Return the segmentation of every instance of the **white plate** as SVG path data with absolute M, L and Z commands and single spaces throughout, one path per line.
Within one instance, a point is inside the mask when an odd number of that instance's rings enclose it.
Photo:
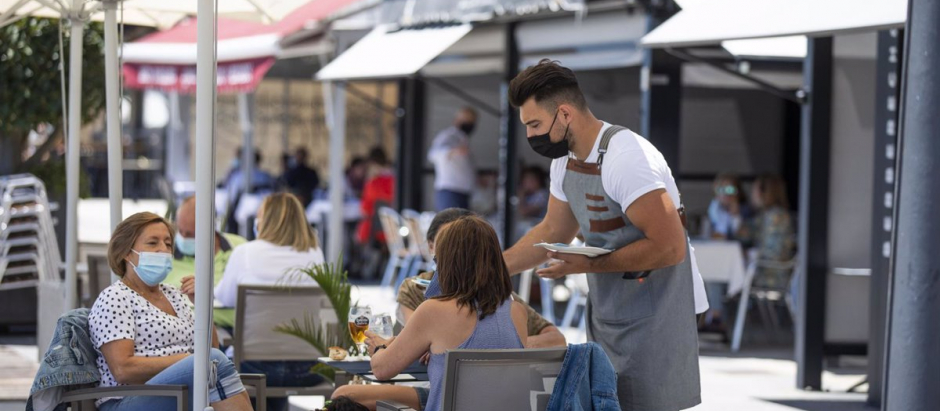
M 601 248 L 584 246 L 573 246 L 562 244 L 539 243 L 533 245 L 535 246 L 542 247 L 548 250 L 560 253 L 584 255 L 588 257 L 595 257 L 611 253 L 613 251 Z

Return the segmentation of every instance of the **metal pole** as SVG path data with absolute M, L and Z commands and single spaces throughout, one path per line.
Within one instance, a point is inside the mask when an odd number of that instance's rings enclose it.
M 82 6 L 82 0 L 73 0 L 73 14 L 70 18 L 71 28 L 70 46 L 69 99 L 69 118 L 66 167 L 67 197 L 65 274 L 65 311 L 76 308 L 78 303 L 77 288 L 77 205 L 79 194 L 81 111 L 81 97 L 84 23 L 77 15 Z
M 345 82 L 338 82 L 334 83 L 325 83 L 323 87 L 332 89 L 327 102 L 331 107 L 330 114 L 330 146 L 329 173 L 330 177 L 329 192 L 331 207 L 330 219 L 328 223 L 328 256 L 332 262 L 337 261 L 342 252 L 344 241 L 344 200 L 345 178 L 344 180 L 346 104 Z
M 832 46 L 832 37 L 809 39 L 804 67 L 804 95 L 807 99 L 802 108 L 799 200 L 798 261 L 803 274 L 799 287 L 799 299 L 795 329 L 795 358 L 797 362 L 797 388 L 818 390 L 822 389 L 822 382 L 826 283 L 828 272 L 828 252 L 829 170 L 831 142 Z
M 282 136 L 281 140 L 282 149 L 282 153 L 288 153 L 290 148 L 289 145 L 290 119 L 290 79 L 286 77 L 283 81 L 282 104 Z
M 196 324 L 194 341 L 193 410 L 202 410 L 208 408 L 208 378 L 212 315 L 215 231 L 214 226 L 215 138 L 216 64 L 216 19 L 215 0 L 198 0 L 197 17 L 197 66 L 196 115 L 196 156 L 200 161 L 196 162 L 196 271 Z
M 514 243 L 515 223 L 515 206 L 518 201 L 515 195 L 518 166 L 518 154 L 516 136 L 518 117 L 509 100 L 509 84 L 519 71 L 519 54 L 515 35 L 516 23 L 511 23 L 506 26 L 504 39 L 506 50 L 504 62 L 504 80 L 500 87 L 501 102 L 499 148 L 499 156 L 500 164 L 498 180 L 498 213 L 500 217 L 502 244 L 506 249 Z
M 886 30 L 878 33 L 878 46 L 875 89 L 875 138 L 872 210 L 871 265 L 869 308 L 869 319 L 868 368 L 867 379 L 869 383 L 867 404 L 880 407 L 882 400 L 885 350 L 888 283 L 891 253 L 891 240 L 894 229 L 893 218 L 894 204 L 885 204 L 885 196 L 893 196 L 896 183 L 895 163 L 896 159 L 898 110 L 899 104 L 900 35 L 899 30 Z
M 122 207 L 123 199 L 123 159 L 121 109 L 121 99 L 119 84 L 120 70 L 118 66 L 118 43 L 117 20 L 116 16 L 117 2 L 109 0 L 103 3 L 105 14 L 104 34 L 105 46 L 105 70 L 107 139 L 108 184 L 110 204 L 110 219 L 112 231 L 123 219 Z
M 243 136 L 241 165 L 243 181 L 242 193 L 246 194 L 251 192 L 252 184 L 252 171 L 255 167 L 254 160 L 253 133 L 253 127 L 251 113 L 251 106 L 253 99 L 249 93 L 240 93 L 237 98 L 239 121 Z M 240 226 L 240 235 L 247 238 L 251 228 L 246 225 Z M 229 200 L 230 204 L 236 200 L 234 198 Z
M 936 205 L 940 203 L 940 181 L 936 178 L 940 170 L 940 140 L 936 135 L 940 120 L 935 112 L 940 103 L 940 83 L 934 74 L 940 69 L 940 55 L 934 53 L 940 45 L 940 32 L 935 24 L 940 18 L 940 3 L 932 0 L 910 0 L 908 10 L 903 68 L 899 170 L 899 186 L 896 191 L 896 208 L 895 255 L 892 264 L 889 293 L 887 378 L 883 410 L 923 411 L 936 409 L 940 399 L 937 383 L 940 379 L 940 357 L 936 356 L 940 341 L 940 327 L 936 318 L 940 310 L 940 254 L 936 251 L 940 240 L 940 221 L 936 217 Z

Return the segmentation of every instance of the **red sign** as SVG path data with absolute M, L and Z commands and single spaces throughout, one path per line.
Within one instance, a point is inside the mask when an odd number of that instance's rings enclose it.
M 159 89 L 187 94 L 196 92 L 196 66 L 125 63 L 122 68 L 126 87 L 136 89 Z M 251 60 L 219 63 L 217 70 L 217 89 L 219 93 L 234 93 L 249 92 L 255 89 L 274 62 L 273 56 Z

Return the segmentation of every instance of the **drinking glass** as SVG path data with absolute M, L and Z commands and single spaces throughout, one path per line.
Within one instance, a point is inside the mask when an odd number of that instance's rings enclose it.
M 360 353 L 365 351 L 364 344 L 366 337 L 365 333 L 369 328 L 371 320 L 371 308 L 366 306 L 367 307 L 350 307 L 348 323 L 350 334 L 360 352 Z
M 371 325 L 371 329 L 375 334 L 384 339 L 390 339 L 393 335 L 394 322 L 391 316 L 385 312 L 374 316 Z

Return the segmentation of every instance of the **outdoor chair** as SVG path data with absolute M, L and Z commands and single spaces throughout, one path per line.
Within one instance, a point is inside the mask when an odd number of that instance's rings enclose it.
M 77 389 L 64 392 L 60 399 L 60 403 L 67 403 L 71 411 L 96 411 L 95 401 L 101 398 L 114 397 L 147 396 L 174 397 L 177 405 L 176 410 L 188 410 L 188 387 L 184 385 L 124 385 L 112 387 L 97 387 Z M 248 391 L 250 396 L 257 399 L 256 411 L 266 411 L 266 377 L 262 374 L 240 374 L 242 383 Z
M 99 387 L 77 388 L 63 391 L 59 400 L 60 404 L 67 404 L 71 411 L 96 411 L 95 401 L 102 398 L 113 397 L 146 396 L 175 397 L 178 411 L 187 410 L 188 398 L 188 389 L 186 385 L 157 385 L 135 384 L 110 387 Z M 240 374 L 241 381 L 248 391 L 250 396 L 257 398 L 258 405 L 255 411 L 266 411 L 266 376 L 262 374 Z M 73 338 L 82 335 L 81 333 L 74 333 Z
M 755 305 L 764 324 L 770 327 L 773 334 L 777 335 L 781 329 L 778 306 L 785 305 L 789 310 L 788 295 L 789 281 L 785 281 L 780 287 L 763 287 L 754 285 L 754 280 L 760 268 L 783 270 L 790 272 L 789 278 L 793 278 L 799 266 L 795 258 L 789 261 L 783 262 L 756 259 L 752 257 L 752 262 L 748 265 L 744 283 L 737 309 L 732 338 L 731 351 L 738 352 L 741 344 L 747 314 L 751 301 Z
M 293 286 L 239 285 L 237 294 L 236 319 L 232 344 L 234 352 L 233 361 L 237 370 L 241 368 L 241 364 L 246 361 L 313 361 L 325 355 L 304 340 L 294 336 L 273 331 L 277 325 L 296 320 L 302 324 L 307 317 L 312 318 L 322 324 L 339 324 L 331 304 L 323 289 L 316 286 Z M 283 387 L 269 386 L 266 390 L 267 397 L 286 397 L 294 395 L 319 395 L 329 397 L 335 388 L 331 382 L 326 381 L 313 387 Z
M 433 260 L 427 239 L 427 230 L 422 228 L 421 220 L 421 214 L 413 210 L 405 209 L 401 214 L 403 224 L 408 230 L 408 252 L 411 257 L 412 263 L 406 270 L 400 270 L 399 274 L 394 287 L 397 290 L 406 278 L 416 276 L 423 270 L 429 270 L 433 268 Z
M 407 270 L 411 263 L 413 258 L 405 244 L 404 240 L 401 234 L 401 230 L 404 226 L 400 215 L 393 209 L 389 207 L 380 207 L 378 211 L 379 220 L 384 233 L 389 253 L 389 259 L 380 285 L 392 287 L 395 285 L 397 270 Z
M 541 411 L 546 409 L 554 387 L 554 383 L 560 372 L 567 348 L 551 348 L 547 349 L 475 350 L 452 350 L 447 352 L 445 360 L 445 376 L 442 409 L 453 411 L 486 410 L 530 410 Z M 390 401 L 378 401 L 377 411 L 413 411 L 409 407 Z
M 579 329 L 584 330 L 585 326 L 586 308 L 589 289 L 586 274 L 580 274 L 576 275 L 569 275 L 565 280 L 565 284 L 572 292 L 561 323 L 559 326 L 564 327 L 574 326 L 575 316 L 578 310 L 581 309 L 580 315 L 577 320 Z

